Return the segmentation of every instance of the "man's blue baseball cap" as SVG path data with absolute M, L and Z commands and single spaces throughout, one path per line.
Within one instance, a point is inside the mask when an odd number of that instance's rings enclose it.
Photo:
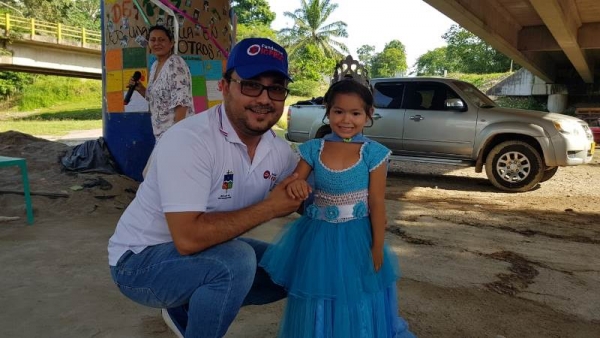
M 282 75 L 289 80 L 292 80 L 288 73 L 288 62 L 287 53 L 284 48 L 270 39 L 262 38 L 248 38 L 240 41 L 234 46 L 229 55 L 227 62 L 226 71 L 234 69 L 241 78 L 246 79 L 253 78 L 265 72 L 274 72 Z

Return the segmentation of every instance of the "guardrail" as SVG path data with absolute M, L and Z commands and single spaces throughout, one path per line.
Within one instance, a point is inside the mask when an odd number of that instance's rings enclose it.
M 94 48 L 89 45 L 101 46 L 101 36 L 100 32 L 89 30 L 83 27 L 77 27 L 69 26 L 58 23 L 52 23 L 39 20 L 20 17 L 14 17 L 6 13 L 0 16 L 0 28 L 4 30 L 4 36 L 10 37 L 12 33 L 21 34 L 21 38 L 26 39 L 29 35 L 29 39 L 37 41 L 52 42 L 59 44 L 71 45 L 75 44 L 85 48 Z

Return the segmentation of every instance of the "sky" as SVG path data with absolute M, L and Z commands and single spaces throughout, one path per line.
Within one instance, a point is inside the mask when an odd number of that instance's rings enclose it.
M 331 2 L 339 5 L 327 22 L 344 21 L 347 25 L 348 38 L 339 40 L 347 45 L 353 57 L 357 57 L 356 50 L 364 44 L 373 45 L 376 53 L 381 52 L 386 44 L 395 39 L 403 43 L 406 47 L 407 65 L 411 69 L 418 57 L 430 50 L 446 45 L 441 36 L 455 23 L 422 0 L 370 0 L 366 1 L 348 0 L 331 0 Z M 276 18 L 271 27 L 276 30 L 292 26 L 293 22 L 282 14 L 286 12 L 292 12 L 300 7 L 300 0 L 267 0 L 272 11 L 276 13 Z

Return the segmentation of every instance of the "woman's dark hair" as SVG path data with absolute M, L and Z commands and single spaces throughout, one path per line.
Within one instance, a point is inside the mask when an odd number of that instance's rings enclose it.
M 325 116 L 328 116 L 329 113 L 336 96 L 339 94 L 355 94 L 359 96 L 363 101 L 365 105 L 364 106 L 365 111 L 368 117 L 373 124 L 373 119 L 369 112 L 373 106 L 374 101 L 372 93 L 370 89 L 364 85 L 350 78 L 346 78 L 339 81 L 331 85 L 326 93 L 324 97 L 324 101 L 326 109 Z
M 168 37 L 169 41 L 173 41 L 173 35 L 171 31 L 166 27 L 162 25 L 155 25 L 149 28 L 148 35 L 147 39 L 149 40 L 150 34 L 153 31 L 158 30 L 163 31 L 166 35 Z

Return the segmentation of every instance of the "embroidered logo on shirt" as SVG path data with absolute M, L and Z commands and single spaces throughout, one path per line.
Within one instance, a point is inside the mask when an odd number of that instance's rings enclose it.
M 265 171 L 265 174 L 262 176 L 266 179 L 268 179 L 272 182 L 270 182 L 270 186 L 269 190 L 272 190 L 275 186 L 276 185 L 275 183 L 277 180 L 277 174 L 275 173 L 270 173 L 269 171 Z M 269 176 L 265 175 L 268 173 L 269 173 Z
M 231 195 L 229 193 L 229 189 L 230 191 L 233 187 L 233 177 L 234 175 L 232 171 L 228 170 L 224 176 L 223 182 L 222 185 L 222 189 L 226 191 L 218 197 L 220 198 L 218 199 L 230 199 Z
M 276 173 L 272 173 L 268 170 L 264 170 L 266 171 L 263 174 L 263 178 L 267 180 L 269 180 L 269 179 L 273 182 L 275 182 L 277 179 L 277 175 Z

